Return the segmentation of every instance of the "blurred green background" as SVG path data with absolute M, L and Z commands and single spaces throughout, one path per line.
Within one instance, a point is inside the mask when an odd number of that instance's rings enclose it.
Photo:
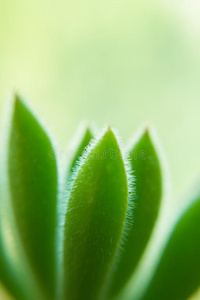
M 58 1 L 36 0 L 0 0 L 0 100 L 1 120 L 6 102 L 10 101 L 10 91 L 17 90 L 30 104 L 41 118 L 48 124 L 49 130 L 56 138 L 61 149 L 65 149 L 76 130 L 82 120 L 94 121 L 97 126 L 101 127 L 107 123 L 117 128 L 124 141 L 128 141 L 142 124 L 153 124 L 159 136 L 169 164 L 173 183 L 174 195 L 178 195 L 200 170 L 199 150 L 200 146 L 200 24 L 200 6 L 198 1 L 192 0 L 173 1 L 155 0 L 100 0 L 62 0 Z

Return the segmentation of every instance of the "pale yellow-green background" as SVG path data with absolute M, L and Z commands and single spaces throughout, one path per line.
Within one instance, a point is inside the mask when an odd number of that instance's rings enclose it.
M 60 0 L 55 1 L 39 0 L 0 0 L 0 104 L 1 120 L 5 105 L 9 98 L 10 91 L 16 90 L 24 96 L 37 113 L 39 117 L 43 119 L 55 137 L 61 149 L 65 149 L 81 121 L 86 120 L 93 121 L 100 127 L 107 123 L 117 128 L 126 142 L 142 124 L 153 124 L 157 131 L 169 163 L 173 185 L 174 195 L 178 196 L 186 185 L 200 172 L 200 33 L 200 5 L 198 0 L 84 0 Z
M 43 119 L 57 140 L 59 146 L 64 149 L 73 136 L 81 120 L 95 121 L 96 125 L 100 127 L 107 123 L 117 128 L 126 142 L 140 126 L 147 123 L 153 124 L 159 135 L 163 147 L 168 158 L 173 184 L 174 194 L 178 195 L 182 190 L 200 170 L 200 53 L 199 49 L 200 25 L 200 6 L 196 0 L 171 1 L 157 0 L 62 0 L 58 1 L 36 0 L 0 0 L 0 107 L 1 117 L 6 103 L 9 98 L 10 91 L 17 90 L 27 100 L 37 113 L 39 117 Z

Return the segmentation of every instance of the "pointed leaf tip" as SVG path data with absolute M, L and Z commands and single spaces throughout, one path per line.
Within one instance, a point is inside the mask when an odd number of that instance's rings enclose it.
M 90 143 L 94 136 L 88 125 L 84 130 L 84 131 L 81 135 L 81 137 L 79 143 L 74 152 L 74 154 L 71 160 L 70 165 L 68 168 L 67 177 L 67 181 L 68 181 L 76 166 L 79 160 L 85 151 L 87 147 Z
M 14 108 L 16 109 L 19 105 L 23 105 L 23 102 L 21 98 L 18 93 L 14 93 L 13 100 L 14 98 Z
M 107 128 L 102 138 L 102 143 L 104 139 L 106 142 L 106 139 L 110 140 L 110 142 L 112 141 L 116 144 L 114 145 L 118 145 L 118 143 L 117 139 L 113 130 L 110 126 L 107 126 Z
M 145 126 L 144 130 L 144 134 L 142 135 L 149 135 L 150 133 L 150 128 L 147 126 Z

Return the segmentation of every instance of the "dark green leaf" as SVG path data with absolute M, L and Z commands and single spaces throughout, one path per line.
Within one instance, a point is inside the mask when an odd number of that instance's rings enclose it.
M 153 279 L 145 295 L 142 299 L 145 300 L 153 300 L 157 299 L 168 300 L 185 300 L 195 292 L 200 286 L 200 193 L 198 196 L 194 198 L 190 206 L 183 214 L 174 227 L 169 240 L 163 254 L 159 265 L 158 266 Z
M 127 237 L 120 255 L 118 264 L 117 264 L 113 274 L 110 293 L 110 297 L 117 294 L 126 283 L 134 271 L 151 235 L 154 225 L 158 215 L 162 194 L 162 177 L 159 159 L 153 144 L 148 130 L 146 130 L 143 135 L 135 145 L 131 149 L 129 153 L 131 166 L 134 171 L 136 179 L 135 185 L 136 189 L 135 209 L 130 213 L 129 211 L 129 229 L 126 233 Z
M 89 151 L 78 171 L 71 190 L 66 217 L 64 252 L 64 299 L 77 300 L 96 300 L 107 277 L 110 268 L 113 262 L 120 240 L 122 234 L 127 210 L 128 200 L 128 181 L 123 159 L 116 139 L 112 131 L 109 128 L 105 133 Z
M 9 150 L 9 178 L 12 202 L 14 213 L 20 236 L 31 263 L 33 269 L 36 273 L 48 293 L 48 299 L 54 298 L 55 286 L 55 239 L 56 217 L 57 181 L 57 174 L 55 157 L 53 151 L 52 146 L 46 134 L 34 117 L 20 100 L 16 97 L 10 137 Z

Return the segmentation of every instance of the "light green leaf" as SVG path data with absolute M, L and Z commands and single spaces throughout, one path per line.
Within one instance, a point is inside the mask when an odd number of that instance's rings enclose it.
M 80 142 L 76 150 L 70 165 L 68 173 L 68 178 L 71 175 L 77 163 L 84 152 L 86 148 L 94 137 L 90 129 L 91 128 L 85 128 L 85 130 Z
M 37 275 L 48 294 L 48 299 L 54 298 L 55 286 L 55 239 L 56 215 L 57 179 L 56 162 L 51 143 L 46 134 L 37 121 L 22 102 L 16 96 L 10 137 L 9 150 L 9 178 L 12 204 L 15 217 L 21 239 L 33 269 Z
M 39 299 L 43 299 L 42 295 L 38 289 L 37 285 L 34 285 L 35 282 L 32 281 L 32 276 L 31 272 L 27 272 L 27 270 L 24 265 L 24 256 L 19 257 L 17 251 L 18 253 L 18 248 L 13 249 L 15 252 L 13 257 L 9 254 L 10 250 L 4 243 L 1 235 L 0 237 L 0 281 L 8 292 L 12 295 L 13 299 L 20 300 L 26 300 L 28 299 L 32 300 Z M 11 240 L 16 237 L 9 236 L 8 238 Z M 16 259 L 19 260 L 19 263 L 16 263 Z M 10 232 L 6 231 L 6 235 Z M 19 268 L 16 267 L 18 264 Z
M 123 246 L 123 250 L 120 255 L 118 264 L 117 264 L 113 274 L 111 288 L 109 293 L 110 297 L 116 295 L 123 287 L 133 273 L 148 242 L 158 215 L 162 194 L 162 177 L 159 159 L 148 130 L 147 129 L 139 140 L 131 149 L 129 153 L 131 166 L 134 171 L 134 174 L 136 178 L 135 184 L 136 190 L 135 209 L 131 212 L 129 212 L 129 229 L 126 233 L 126 239 Z
M 12 271 L 9 264 L 6 260 L 4 253 L 2 249 L 2 242 L 0 239 L 0 281 L 4 286 L 10 293 L 15 299 L 25 299 L 25 296 L 22 289 L 21 288 L 15 280 L 15 276 L 13 276 Z
M 163 254 L 152 281 L 145 295 L 142 299 L 145 300 L 153 300 L 157 299 L 168 300 L 187 300 L 200 286 L 200 193 L 191 200 L 193 200 L 190 205 L 177 222 L 173 229 L 169 240 Z
M 90 149 L 78 171 L 71 190 L 66 217 L 64 248 L 64 299 L 77 300 L 96 300 L 102 288 L 114 259 L 120 240 L 122 234 L 127 211 L 128 199 L 128 182 L 124 162 L 119 147 L 118 143 L 112 131 L 108 128 L 105 134 Z

